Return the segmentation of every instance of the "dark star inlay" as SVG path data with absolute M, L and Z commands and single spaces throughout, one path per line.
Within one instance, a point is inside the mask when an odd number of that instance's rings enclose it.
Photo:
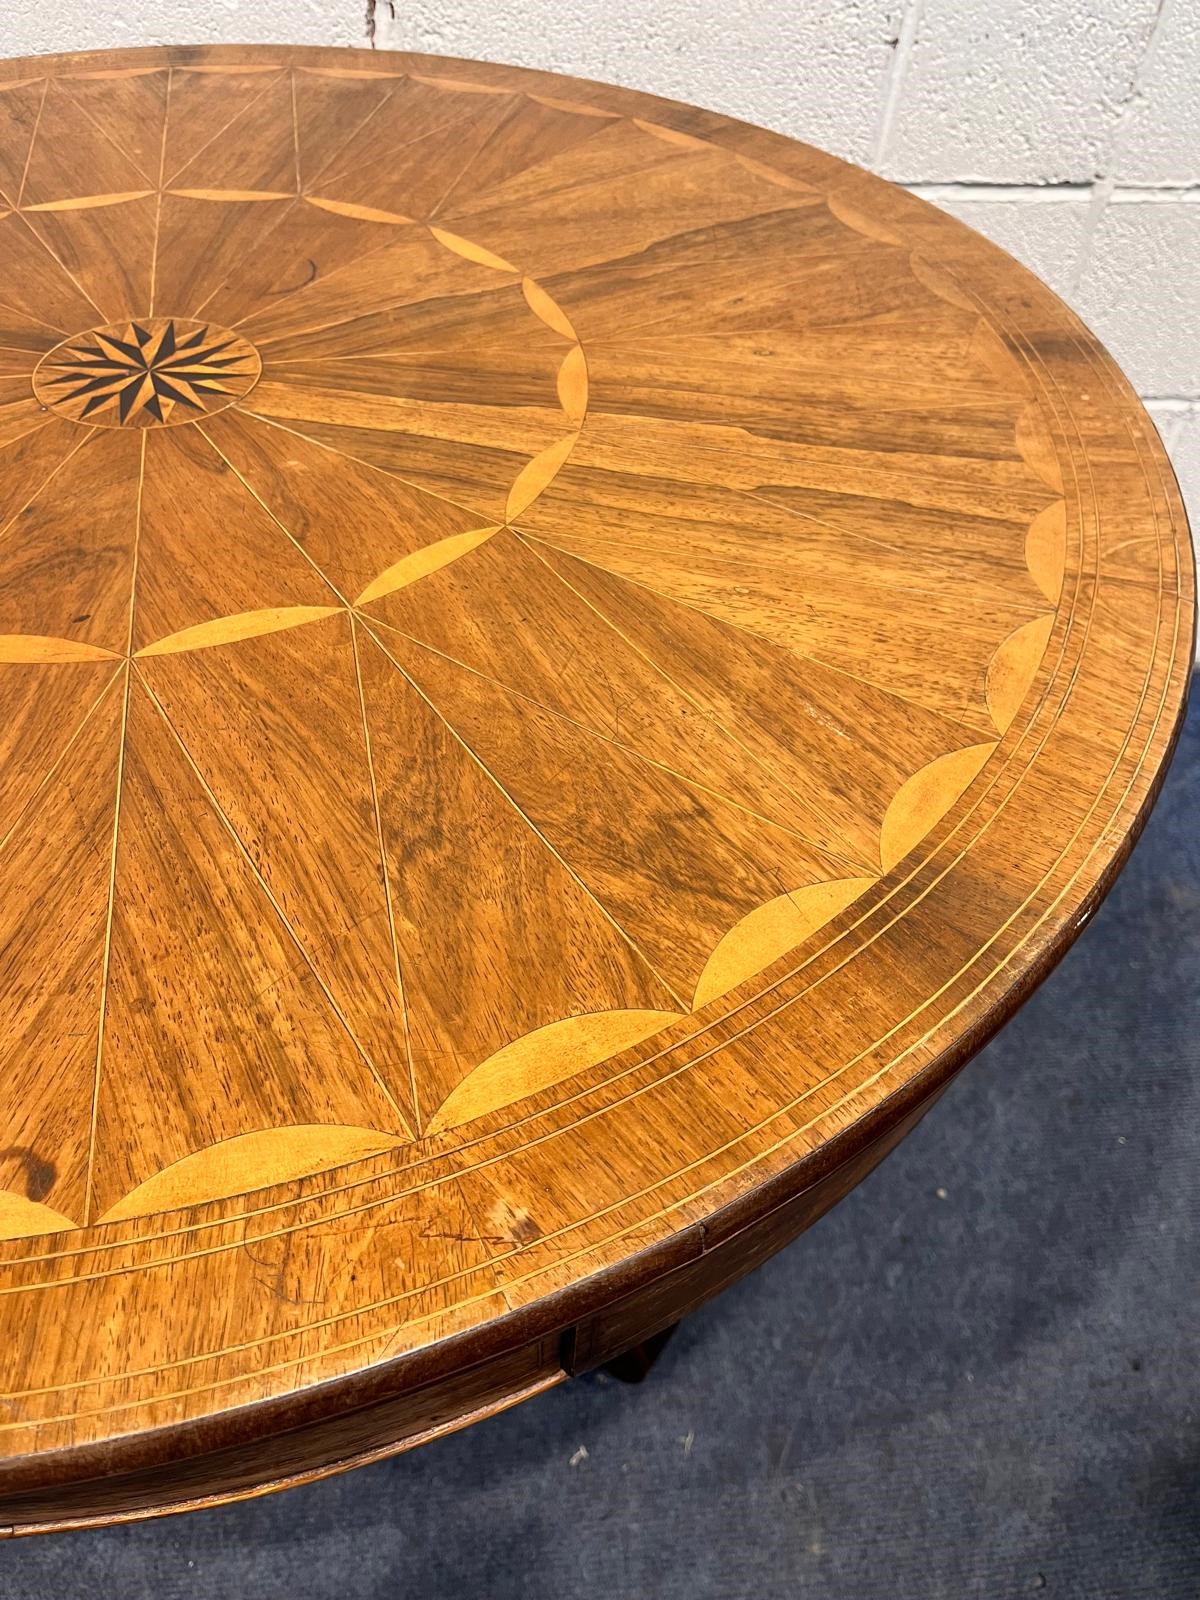
M 261 374 L 261 361 L 253 345 L 234 332 L 207 323 L 169 318 L 150 318 L 97 328 L 71 338 L 47 354 L 34 373 L 33 386 L 39 402 L 74 421 L 105 426 L 145 427 L 183 423 L 225 408 L 248 392 Z

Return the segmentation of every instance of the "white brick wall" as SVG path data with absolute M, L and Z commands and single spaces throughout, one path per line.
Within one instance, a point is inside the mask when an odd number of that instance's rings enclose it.
M 880 164 L 888 176 L 904 179 L 970 180 L 1033 183 L 1089 181 L 1103 169 L 1150 39 L 1158 0 L 914 0 L 919 9 L 911 48 L 895 65 L 903 80 L 893 130 Z
M 1200 190 L 1174 195 L 1155 189 L 1143 198 L 1118 188 L 1099 215 L 1073 299 L 1078 310 L 1111 349 L 1139 390 L 1149 397 L 1194 397 L 1200 393 Z
M 398 0 L 393 19 L 386 0 L 377 0 L 377 45 L 507 60 L 624 83 L 703 104 L 810 140 L 915 187 L 1028 263 L 1077 309 L 1109 345 L 1141 391 L 1175 460 L 1196 531 L 1200 534 L 1200 0 L 576 0 L 566 7 L 558 0 Z M 137 43 L 262 40 L 350 45 L 364 42 L 366 0 L 9 0 L 0 21 L 0 53 L 9 55 Z

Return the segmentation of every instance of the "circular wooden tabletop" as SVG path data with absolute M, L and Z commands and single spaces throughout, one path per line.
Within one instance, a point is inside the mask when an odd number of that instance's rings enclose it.
M 645 95 L 505 67 L 365 52 L 254 48 L 157 50 L 28 60 L 0 70 L 0 1523 L 6 1531 L 118 1518 L 298 1480 L 455 1426 L 616 1353 L 763 1259 L 867 1171 L 1065 950 L 1113 879 L 1157 792 L 1179 723 L 1192 653 L 1192 564 L 1183 509 L 1156 434 L 1114 364 L 1064 305 L 1000 250 L 901 190 L 783 137 Z

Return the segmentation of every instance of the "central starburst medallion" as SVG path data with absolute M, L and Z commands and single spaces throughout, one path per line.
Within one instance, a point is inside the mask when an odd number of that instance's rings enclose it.
M 148 318 L 93 329 L 61 343 L 46 355 L 34 373 L 33 386 L 40 403 L 75 422 L 114 427 L 148 427 L 180 424 L 223 409 L 249 392 L 260 376 L 261 362 L 256 349 L 237 333 L 204 322 L 171 318 Z

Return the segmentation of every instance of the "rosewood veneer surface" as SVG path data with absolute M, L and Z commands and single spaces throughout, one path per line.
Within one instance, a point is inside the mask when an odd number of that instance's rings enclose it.
M 965 227 L 884 181 L 781 136 L 643 94 L 512 68 L 429 57 L 260 47 L 149 50 L 33 59 L 0 66 L 0 1532 L 109 1521 L 259 1492 L 385 1454 L 477 1418 L 642 1344 L 795 1236 L 882 1159 L 1068 947 L 1116 875 L 1158 792 L 1179 727 L 1193 647 L 1193 565 L 1184 512 L 1156 432 L 1105 350 L 1041 282 Z

